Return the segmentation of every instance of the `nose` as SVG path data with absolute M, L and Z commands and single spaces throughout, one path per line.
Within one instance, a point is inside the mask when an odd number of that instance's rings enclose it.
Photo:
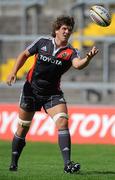
M 67 35 L 71 33 L 70 32 L 67 28 L 64 33 Z
M 67 30 L 64 32 L 69 33 L 69 29 L 65 29 Z

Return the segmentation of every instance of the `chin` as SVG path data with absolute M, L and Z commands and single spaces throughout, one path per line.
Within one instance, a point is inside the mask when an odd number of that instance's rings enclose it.
M 68 41 L 67 37 L 66 39 L 63 39 L 62 41 L 63 43 L 67 43 Z

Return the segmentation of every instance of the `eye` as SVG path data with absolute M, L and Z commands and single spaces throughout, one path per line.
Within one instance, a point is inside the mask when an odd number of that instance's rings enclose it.
M 63 30 L 67 30 L 67 28 L 63 27 Z
M 68 31 L 72 32 L 72 28 L 70 27 L 69 26 Z

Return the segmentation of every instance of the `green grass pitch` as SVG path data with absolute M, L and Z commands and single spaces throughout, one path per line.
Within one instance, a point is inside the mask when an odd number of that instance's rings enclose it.
M 26 146 L 20 158 L 19 165 L 19 170 L 16 172 L 9 172 L 8 168 L 9 166 L 10 160 L 11 146 L 11 142 L 7 142 L 1 141 L 0 144 L 0 180 L 115 180 L 115 146 L 111 145 L 80 145 L 76 144 L 72 145 L 72 160 L 80 162 L 81 166 L 81 169 L 79 173 L 75 174 L 64 174 L 63 171 L 63 163 L 59 148 L 57 144 L 43 143 L 36 142 L 38 143 L 27 142 Z

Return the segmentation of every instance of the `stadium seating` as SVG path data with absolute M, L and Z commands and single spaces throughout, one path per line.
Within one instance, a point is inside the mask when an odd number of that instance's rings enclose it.
M 115 26 L 115 14 L 113 14 L 112 17 L 112 22 L 110 26 L 108 28 L 107 26 L 105 31 L 105 28 L 101 27 L 96 25 L 97 24 L 91 23 L 90 23 L 84 28 L 82 32 L 84 36 L 95 36 L 93 37 L 100 36 L 114 36 L 115 34 L 114 28 Z M 7 60 L 6 63 L 2 64 L 1 63 L 0 70 L 0 81 L 1 81 L 5 82 L 8 74 L 11 70 L 15 62 L 15 59 L 11 59 L 11 58 Z M 94 43 L 93 41 L 89 40 L 85 41 L 81 44 L 81 42 L 76 39 L 80 36 L 79 32 L 74 32 L 73 34 L 73 38 L 72 45 L 76 48 L 80 49 L 81 47 L 81 45 L 86 47 L 89 47 L 93 45 Z M 30 68 L 34 62 L 33 57 L 31 57 L 28 59 L 28 63 L 25 63 L 25 65 L 20 70 L 18 73 L 17 78 L 19 79 L 23 79 L 23 78 Z
M 5 82 L 6 82 L 7 77 L 10 72 L 11 72 L 12 68 L 15 63 L 16 60 L 14 59 L 9 59 L 8 58 L 7 63 L 1 65 L 0 68 L 0 81 Z M 27 62 L 25 64 L 20 70 L 17 75 L 17 78 L 18 80 L 23 79 L 23 78 L 33 64 L 34 60 L 34 59 L 35 58 L 32 57 L 28 58 Z
M 82 35 L 87 36 L 95 36 L 93 37 L 100 36 L 115 36 L 115 29 L 114 31 L 115 23 L 115 14 L 112 14 L 112 21 L 110 26 L 106 27 L 106 29 L 93 23 L 89 23 L 82 31 Z M 81 47 L 81 43 L 77 40 L 80 35 L 80 33 L 79 32 L 75 32 L 74 34 L 73 32 L 73 38 L 72 45 L 76 48 L 80 49 Z M 84 41 L 82 44 L 82 46 L 91 46 L 95 43 L 93 41 L 89 40 L 88 41 Z

